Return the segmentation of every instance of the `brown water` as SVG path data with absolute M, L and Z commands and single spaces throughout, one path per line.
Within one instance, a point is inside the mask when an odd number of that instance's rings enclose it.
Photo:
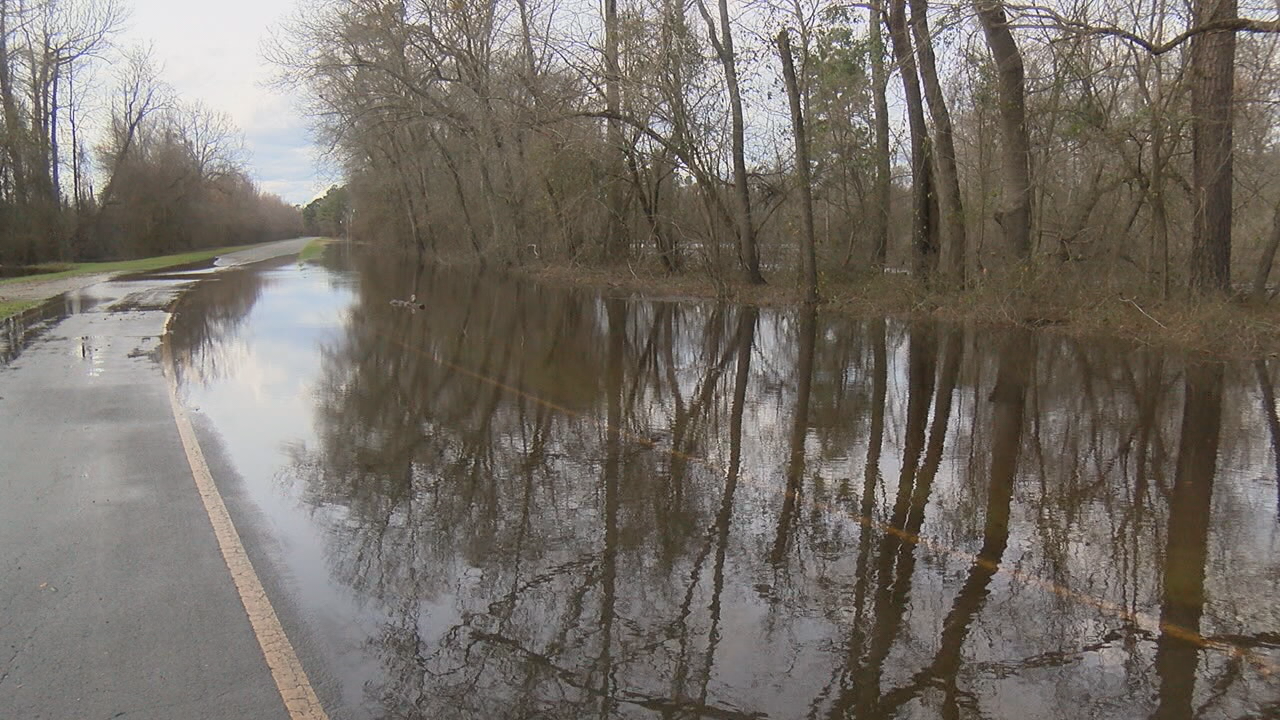
M 1022 332 L 979 331 L 702 302 L 614 297 L 449 268 L 412 269 L 400 258 L 349 258 L 346 251 L 317 265 L 231 272 L 202 284 L 184 300 L 173 331 L 184 397 L 218 434 L 255 517 L 262 517 L 284 605 L 296 609 L 330 685 L 333 717 L 1104 718 L 1276 717 L 1280 712 L 1280 506 L 1277 481 L 1276 364 L 1200 362 L 1131 348 Z M 392 305 L 414 292 L 425 310 Z

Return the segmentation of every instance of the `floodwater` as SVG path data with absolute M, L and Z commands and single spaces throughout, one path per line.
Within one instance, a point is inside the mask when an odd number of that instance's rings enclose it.
M 1275 389 L 1280 363 L 1207 362 L 1122 346 L 1027 333 L 930 326 L 695 301 L 620 297 L 451 268 L 423 267 L 336 247 L 321 263 L 226 272 L 197 286 L 181 303 L 172 334 L 183 396 L 241 479 L 250 516 L 262 519 L 284 603 L 304 619 L 307 650 L 322 657 L 334 717 L 447 718 L 1110 718 L 1275 717 L 1280 715 L 1280 514 Z M 391 304 L 414 293 L 424 309 Z

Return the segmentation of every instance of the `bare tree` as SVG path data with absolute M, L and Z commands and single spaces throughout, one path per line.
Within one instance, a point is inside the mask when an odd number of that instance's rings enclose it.
M 99 197 L 95 214 L 77 219 L 78 224 L 76 234 L 77 245 L 84 246 L 92 239 L 102 244 L 104 209 L 116 201 L 116 193 L 122 170 L 134 151 L 145 122 L 155 113 L 170 104 L 170 90 L 159 78 L 148 48 L 135 48 L 125 56 L 123 68 L 119 72 L 116 91 L 111 101 L 109 135 L 99 152 L 107 180 Z M 97 251 L 100 255 L 106 251 L 100 246 Z
M 869 6 L 868 30 L 870 35 L 870 52 L 872 69 L 872 89 L 874 110 L 875 170 L 875 190 L 873 198 L 872 264 L 881 268 L 885 265 L 889 235 L 889 220 L 891 208 L 892 173 L 890 147 L 890 125 L 887 98 L 888 72 L 885 66 L 885 51 L 883 39 L 884 12 L 879 0 L 872 0 Z
M 906 16 L 906 0 L 891 0 L 888 21 L 893 50 L 903 84 L 910 135 L 911 154 L 913 219 L 912 226 L 914 272 L 921 277 L 928 277 L 936 267 L 937 247 L 935 240 L 936 223 L 933 212 L 933 177 L 931 161 L 932 149 L 925 119 L 918 71 Z
M 1008 250 L 1015 259 L 1024 260 L 1029 257 L 1031 250 L 1032 187 L 1030 165 L 1031 144 L 1026 121 L 1025 96 L 1025 72 L 1021 53 L 1012 33 L 1002 0 L 975 0 L 977 13 L 998 72 L 999 112 L 1003 137 L 1002 164 L 1003 208 L 995 216 L 1003 231 Z
M 818 298 L 812 184 L 808 140 L 803 113 L 800 89 L 797 80 L 789 37 L 789 29 L 783 28 L 777 36 L 776 43 L 781 57 L 784 81 L 789 99 L 795 147 L 796 174 L 801 196 L 801 233 L 802 283 L 805 289 L 805 302 L 814 303 Z
M 785 219 L 812 215 L 815 277 L 831 259 L 816 255 L 823 237 L 843 236 L 837 263 L 851 264 L 861 241 L 875 266 L 900 253 L 890 236 L 910 234 L 911 266 L 922 280 L 937 271 L 954 278 L 1003 259 L 1029 262 L 1041 238 L 1055 238 L 1055 253 L 1038 253 L 1037 264 L 1059 263 L 1088 286 L 1155 289 L 1186 276 L 1195 211 L 1192 124 L 1195 118 L 1186 54 L 1166 52 L 1218 33 L 1270 33 L 1273 20 L 1196 19 L 1168 0 L 1141 0 L 1139 6 L 1048 3 L 1049 7 L 1013 4 L 1010 0 L 973 0 L 969 16 L 916 0 L 873 3 L 866 35 L 850 20 L 854 7 L 790 0 L 731 16 L 727 0 L 610 0 L 599 12 L 569 15 L 545 0 L 493 5 L 480 0 L 348 1 L 299 18 L 281 64 L 312 99 L 312 112 L 336 167 L 345 171 L 361 223 L 424 253 L 460 253 L 477 262 L 573 261 L 589 247 L 667 272 L 706 272 L 722 289 L 725 270 L 737 267 L 748 282 L 762 282 L 760 247 L 804 248 Z M 1272 189 L 1266 176 L 1271 93 L 1266 81 L 1280 79 L 1273 57 L 1242 42 L 1250 51 L 1248 111 L 1235 119 L 1253 140 L 1247 150 L 1236 149 L 1251 192 L 1235 211 L 1250 232 L 1269 221 L 1256 198 Z M 751 67 L 773 48 L 781 14 L 787 21 L 808 161 L 790 165 L 792 140 L 775 132 L 783 101 Z M 889 94 L 881 24 L 886 21 L 903 91 Z M 782 193 L 778 177 L 798 178 L 808 166 L 811 212 L 801 192 Z M 894 233 L 890 204 L 910 196 L 911 213 L 898 213 L 904 233 Z M 910 146 L 909 172 L 895 161 L 894 136 Z M 982 246 L 989 229 L 1006 242 Z
M 735 210 L 739 244 L 739 257 L 747 281 L 754 284 L 764 284 L 764 279 L 761 273 L 745 158 L 745 125 L 743 103 L 738 76 L 727 0 L 719 0 L 719 29 L 707 8 L 704 0 L 697 0 L 698 7 L 707 25 L 710 41 L 723 67 L 731 114 L 731 150 L 733 169 Z
M 607 120 L 607 134 L 609 158 L 608 203 L 605 242 L 608 251 L 625 254 L 629 243 L 626 236 L 625 211 L 625 200 L 623 193 L 625 154 L 621 122 L 619 118 L 621 106 L 621 74 L 619 62 L 619 35 L 618 0 L 604 0 L 606 109 L 609 116 Z
M 1236 34 L 1232 30 L 1199 34 L 1191 40 L 1191 79 L 1194 216 L 1191 253 L 1191 285 L 1197 291 L 1217 290 L 1224 291 L 1230 287 L 1230 275 L 1232 228 L 1234 74 L 1235 68 Z M 1194 17 L 1198 24 L 1237 21 L 1237 0 L 1197 0 L 1194 4 Z
M 941 263 L 944 271 L 964 285 L 966 277 L 967 235 L 962 201 L 951 117 L 939 77 L 933 47 L 933 38 L 928 25 L 928 0 L 910 0 L 911 12 L 911 23 L 915 39 L 915 47 L 919 62 L 920 77 L 933 125 L 935 143 L 933 157 L 938 177 L 937 189 L 939 198 L 941 227 L 945 234 L 946 242 L 941 249 Z

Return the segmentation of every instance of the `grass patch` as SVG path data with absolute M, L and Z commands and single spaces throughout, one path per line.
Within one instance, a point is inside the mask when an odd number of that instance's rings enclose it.
M 0 300 L 0 320 L 4 320 L 12 316 L 17 315 L 39 305 L 45 301 L 39 300 Z
M 319 259 L 324 253 L 328 245 L 335 241 L 331 238 L 316 238 L 309 241 L 299 254 L 298 259 L 299 264 L 310 262 Z
M 139 273 L 195 263 L 212 259 L 220 255 L 252 247 L 254 245 L 240 245 L 211 249 L 199 250 L 183 253 L 120 261 L 77 263 L 69 264 L 66 269 L 55 272 L 36 275 L 31 275 L 0 280 L 0 286 L 60 279 L 79 275 L 107 273 Z

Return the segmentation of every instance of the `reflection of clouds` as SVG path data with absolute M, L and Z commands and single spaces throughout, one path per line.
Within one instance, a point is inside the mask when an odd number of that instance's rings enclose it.
M 209 402 L 224 402 L 230 412 L 238 411 L 258 418 L 253 425 L 285 429 L 293 427 L 298 418 L 306 417 L 310 409 L 310 386 L 318 372 L 320 361 L 316 348 L 333 335 L 341 316 L 338 310 L 347 297 L 342 293 L 331 293 L 326 284 L 308 283 L 287 293 L 269 295 L 255 305 L 245 322 L 251 330 L 216 345 L 225 350 L 220 357 L 220 377 L 235 379 L 210 396 Z M 295 322 L 294 318 L 302 314 L 310 314 L 310 322 Z
M 222 356 L 221 372 L 223 376 L 236 378 L 236 387 L 242 390 L 232 402 L 250 413 L 272 401 L 296 396 L 289 384 L 300 385 L 296 375 L 292 375 L 292 369 L 297 367 L 296 361 L 305 358 L 310 359 L 293 344 L 273 343 L 267 347 L 241 339 L 224 344 L 226 351 Z

